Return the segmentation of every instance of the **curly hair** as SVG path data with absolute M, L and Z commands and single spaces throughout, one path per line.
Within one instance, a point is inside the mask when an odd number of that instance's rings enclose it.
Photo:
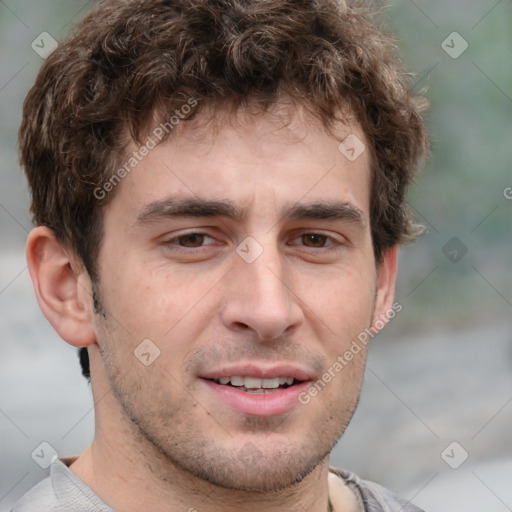
M 25 101 L 19 134 L 20 162 L 27 175 L 32 196 L 31 210 L 35 224 L 51 227 L 58 240 L 72 249 L 79 257 L 94 283 L 97 279 L 97 257 L 102 237 L 101 208 L 114 196 L 113 192 L 100 198 L 93 192 L 110 180 L 130 141 L 142 142 L 155 125 L 168 119 L 192 98 L 198 105 L 181 118 L 191 119 L 204 109 L 243 108 L 248 106 L 264 113 L 284 96 L 317 117 L 329 131 L 342 111 L 349 112 L 361 124 L 371 152 L 370 224 L 376 263 L 380 262 L 384 249 L 413 240 L 419 232 L 405 201 L 405 192 L 428 151 L 428 139 L 422 115 L 427 101 L 411 92 L 407 75 L 400 66 L 393 37 L 382 29 L 368 3 L 337 0 L 106 0 L 97 4 L 45 61 Z M 85 349 L 80 349 L 83 374 L 89 374 Z

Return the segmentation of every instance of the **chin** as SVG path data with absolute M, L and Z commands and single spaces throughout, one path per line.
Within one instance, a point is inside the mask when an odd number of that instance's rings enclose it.
M 248 492 L 275 492 L 289 487 L 301 481 L 315 469 L 318 465 L 327 460 L 332 446 L 314 446 L 310 443 L 292 445 L 288 442 L 284 445 L 278 442 L 270 442 L 265 445 L 264 441 L 258 435 L 258 440 L 248 441 L 240 448 L 215 446 L 209 443 L 203 445 L 200 451 L 191 450 L 188 457 L 176 453 L 175 446 L 171 453 L 167 452 L 167 460 L 196 477 L 215 486 L 227 489 Z
M 321 460 L 316 460 L 307 464 L 296 465 L 291 461 L 284 461 L 281 456 L 279 464 L 274 460 L 258 460 L 250 466 L 238 462 L 232 466 L 216 467 L 203 466 L 194 476 L 198 477 L 216 486 L 232 490 L 251 492 L 275 492 L 289 487 L 301 481 L 317 467 Z

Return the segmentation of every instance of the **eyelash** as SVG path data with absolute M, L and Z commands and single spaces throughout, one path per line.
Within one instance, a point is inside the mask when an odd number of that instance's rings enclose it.
M 214 239 L 212 236 L 200 231 L 192 231 L 194 232 L 185 233 L 171 238 L 163 242 L 164 245 L 172 250 L 176 251 L 197 252 L 207 247 L 205 244 L 197 247 L 191 247 L 181 246 L 174 243 L 181 239 L 192 236 L 201 236 Z M 311 247 L 304 245 L 302 246 L 308 249 L 319 250 L 317 249 L 330 250 L 336 249 L 344 244 L 333 237 L 320 232 L 313 231 L 311 232 L 304 232 L 293 239 L 296 240 L 309 235 L 309 236 L 313 235 L 323 237 L 325 237 L 327 243 L 329 240 L 331 244 L 320 247 Z

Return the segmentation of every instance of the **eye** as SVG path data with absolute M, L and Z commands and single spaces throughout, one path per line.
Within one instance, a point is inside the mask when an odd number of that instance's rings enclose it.
M 310 248 L 314 248 L 319 249 L 332 247 L 341 244 L 332 237 L 322 233 L 312 233 L 305 233 L 296 238 L 295 240 L 300 240 L 303 246 Z M 299 245 L 294 243 L 293 243 L 290 245 Z
M 198 232 L 192 232 L 184 234 L 169 239 L 164 242 L 164 244 L 173 248 L 190 248 L 190 249 L 199 248 L 204 246 L 204 242 L 208 239 L 215 241 L 212 237 L 204 233 Z

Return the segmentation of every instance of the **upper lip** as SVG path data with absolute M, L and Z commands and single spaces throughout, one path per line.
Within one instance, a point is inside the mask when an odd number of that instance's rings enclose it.
M 260 364 L 252 363 L 250 364 L 241 364 L 222 367 L 223 368 L 203 372 L 198 376 L 202 378 L 217 380 L 223 377 L 241 376 L 242 377 L 251 377 L 265 379 L 270 379 L 278 377 L 292 377 L 300 381 L 306 381 L 311 379 L 311 373 L 301 367 L 291 364 L 282 364 L 271 366 Z

